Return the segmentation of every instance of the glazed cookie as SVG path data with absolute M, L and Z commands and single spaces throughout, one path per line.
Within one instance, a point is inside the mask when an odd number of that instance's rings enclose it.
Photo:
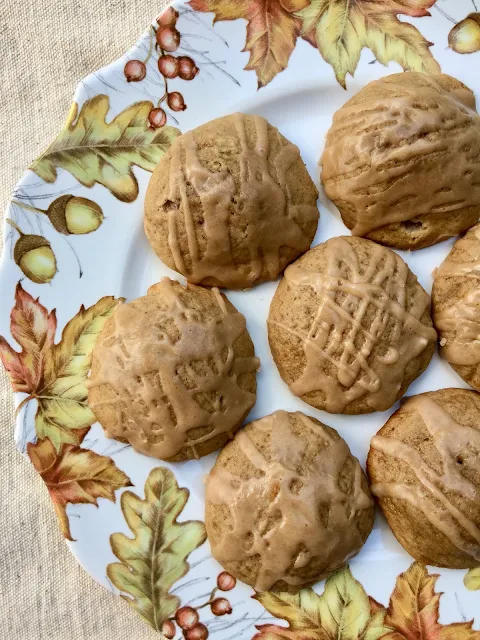
M 297 592 L 302 588 L 323 579 L 357 553 L 365 542 L 373 526 L 374 508 L 366 477 L 357 460 L 351 454 L 346 442 L 332 429 L 300 412 L 292 413 L 279 411 L 247 425 L 221 452 L 207 479 L 206 488 L 206 513 L 205 522 L 213 556 L 233 575 L 260 591 L 268 590 Z
M 101 333 L 94 348 L 88 398 L 90 406 L 109 437 L 129 442 L 137 452 L 166 460 L 181 461 L 206 455 L 224 445 L 240 426 L 255 402 L 257 360 L 254 356 L 254 347 L 246 328 L 245 319 L 217 289 L 210 290 L 190 285 L 186 287 L 165 277 L 160 283 L 151 287 L 146 296 L 117 307 Z
M 415 559 L 425 564 L 451 568 L 470 568 L 480 565 L 480 396 L 472 391 L 451 388 L 409 397 L 372 440 L 368 460 L 368 472 L 372 483 L 371 490 L 376 497 L 397 540 Z
M 267 280 L 275 280 L 287 265 L 308 249 L 315 235 L 319 214 L 316 204 L 318 193 L 296 148 L 262 117 L 237 113 L 207 123 L 177 138 L 163 157 L 152 175 L 146 196 L 144 225 L 147 237 L 154 250 L 164 263 L 182 274 L 190 281 L 198 284 L 244 290 Z
M 478 221 L 480 214 L 480 118 L 475 109 L 475 99 L 471 90 L 457 80 L 447 75 L 429 76 L 415 71 L 390 75 L 369 83 L 334 115 L 333 124 L 327 135 L 326 146 L 322 159 L 322 181 L 327 195 L 339 209 L 344 222 L 354 235 L 365 237 L 385 245 L 402 249 L 418 249 L 432 245 L 467 229 Z
M 268 337 L 273 356 L 282 377 L 293 393 L 315 407 L 333 413 L 358 414 L 386 410 L 405 393 L 411 382 L 426 369 L 434 352 L 436 337 L 429 311 L 430 299 L 404 261 L 393 251 L 362 238 L 337 237 L 315 247 L 288 267 L 273 298 L 268 319 Z
M 459 375 L 476 390 L 480 392 L 480 224 L 476 224 L 463 238 L 456 241 L 450 253 L 440 267 L 435 270 L 432 294 L 434 324 L 440 338 L 440 355 L 447 360 Z

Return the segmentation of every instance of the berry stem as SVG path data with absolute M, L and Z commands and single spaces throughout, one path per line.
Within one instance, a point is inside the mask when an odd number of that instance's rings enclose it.
M 35 213 L 45 214 L 46 212 L 47 211 L 38 208 L 31 205 L 26 204 L 12 198 L 11 203 L 20 207 L 26 210 L 28 210 Z
M 19 236 L 23 236 L 25 235 L 19 227 L 14 221 L 7 217 L 6 222 L 9 224 L 21 235 Z
M 153 37 L 151 37 L 155 34 L 155 30 L 153 26 L 152 25 L 150 32 L 150 37 L 149 48 L 145 60 L 143 61 L 146 66 L 152 56 L 153 50 Z
M 158 108 L 167 98 L 168 96 L 168 81 L 166 77 L 162 75 L 165 86 L 165 91 L 162 97 L 158 100 L 157 105 Z M 159 58 L 165 56 L 165 52 L 156 42 L 155 47 L 155 48 L 160 50 L 160 53 Z M 155 35 L 156 31 L 153 26 L 152 26 L 152 30 Z
M 212 591 L 208 600 L 204 603 L 203 604 L 196 607 L 194 608 L 197 610 L 201 609 L 210 605 L 213 601 L 216 593 L 218 589 L 216 586 Z

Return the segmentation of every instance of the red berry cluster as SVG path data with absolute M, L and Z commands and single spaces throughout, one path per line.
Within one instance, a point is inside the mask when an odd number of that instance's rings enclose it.
M 200 620 L 198 610 L 206 606 L 210 606 L 212 613 L 216 616 L 221 616 L 232 613 L 232 608 L 230 602 L 224 597 L 215 598 L 215 594 L 217 590 L 224 591 L 229 591 L 235 587 L 236 583 L 236 579 L 225 570 L 217 578 L 217 587 L 213 590 L 209 599 L 206 603 L 197 607 L 186 606 L 178 609 L 173 619 L 169 619 L 164 622 L 162 629 L 163 637 L 167 640 L 171 640 L 175 637 L 176 631 L 175 622 L 182 631 L 185 640 L 207 640 L 209 633 L 207 628 Z
M 151 130 L 165 126 L 167 119 L 166 113 L 160 106 L 162 102 L 166 101 L 170 109 L 177 112 L 185 110 L 187 106 L 181 93 L 177 91 L 169 92 L 167 81 L 178 77 L 189 82 L 194 79 L 199 71 L 194 60 L 188 56 L 177 56 L 171 55 L 180 47 L 181 35 L 176 26 L 179 14 L 173 7 L 169 7 L 157 20 L 158 27 L 155 31 L 156 47 L 159 51 L 158 68 L 165 81 L 165 94 L 159 101 L 157 106 L 151 110 L 148 119 Z M 145 61 L 137 60 L 131 60 L 126 63 L 124 70 L 124 74 L 128 82 L 138 82 L 143 80 L 147 73 L 146 63 L 150 57 L 150 53 Z

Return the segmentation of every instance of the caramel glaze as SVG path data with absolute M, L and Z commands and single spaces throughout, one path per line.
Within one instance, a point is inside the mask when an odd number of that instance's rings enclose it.
M 255 402 L 255 395 L 238 386 L 238 375 L 257 370 L 260 361 L 254 357 L 243 358 L 235 357 L 233 344 L 246 329 L 245 317 L 237 312 L 229 312 L 218 289 L 212 290 L 222 314 L 220 318 L 205 320 L 198 311 L 188 308 L 174 289 L 171 280 L 165 278 L 151 289 L 160 303 L 147 314 L 130 304 L 118 305 L 113 316 L 114 329 L 112 339 L 96 345 L 95 358 L 99 368 L 94 381 L 89 381 L 89 387 L 109 386 L 114 395 L 100 402 L 90 402 L 93 412 L 106 405 L 113 407 L 116 413 L 116 422 L 104 428 L 108 437 L 127 439 L 137 451 L 163 459 L 174 457 L 184 445 L 192 447 L 194 453 L 197 445 L 222 433 L 226 433 L 239 422 Z M 201 396 L 210 398 L 210 412 L 201 407 L 198 401 Z M 192 435 L 198 428 L 203 428 L 203 435 Z
M 465 297 L 454 304 L 439 311 L 434 306 L 434 323 L 441 333 L 440 354 L 449 362 L 456 365 L 475 365 L 480 363 L 480 225 L 477 225 L 468 232 L 466 236 L 456 241 L 454 251 L 462 251 L 469 258 L 462 262 L 455 262 L 448 257 L 435 272 L 435 279 L 450 278 L 469 278 L 471 283 L 468 292 Z
M 422 323 L 421 319 L 429 306 L 430 298 L 419 286 L 407 311 L 406 306 L 406 284 L 409 266 L 393 251 L 372 243 L 368 248 L 373 252 L 365 270 L 361 271 L 357 256 L 352 246 L 343 237 L 329 239 L 326 244 L 327 271 L 323 273 L 306 272 L 296 263 L 286 269 L 285 277 L 290 287 L 311 287 L 322 300 L 306 338 L 302 337 L 306 365 L 300 377 L 289 385 L 294 394 L 301 397 L 315 391 L 323 391 L 326 399 L 325 410 L 332 413 L 342 413 L 349 403 L 370 393 L 372 410 L 385 410 L 394 403 L 400 390 L 407 364 L 422 352 L 429 343 L 437 341 L 435 329 Z M 393 317 L 395 322 L 386 345 L 380 346 L 383 333 Z M 373 321 L 367 327 L 364 318 L 369 306 L 374 306 L 375 312 Z M 283 329 L 291 332 L 290 327 L 277 323 Z M 336 375 L 329 372 L 329 365 L 333 365 Z
M 372 507 L 372 498 L 362 487 L 363 473 L 357 460 L 353 458 L 345 441 L 333 438 L 322 426 L 298 412 L 304 424 L 325 442 L 325 446 L 316 457 L 309 468 L 304 469 L 304 454 L 308 444 L 292 431 L 288 412 L 279 411 L 254 423 L 256 427 L 270 433 L 270 455 L 268 460 L 257 448 L 244 429 L 234 437 L 242 454 L 261 474 L 247 480 L 231 474 L 226 468 L 216 464 L 207 478 L 206 500 L 216 505 L 227 505 L 234 523 L 212 547 L 212 554 L 222 564 L 258 555 L 260 568 L 254 586 L 257 591 L 267 590 L 279 581 L 298 586 L 309 581 L 320 580 L 357 553 L 364 543 L 358 530 L 356 520 L 361 512 Z M 349 459 L 355 464 L 353 486 L 350 494 L 342 491 L 339 484 L 341 471 Z M 311 576 L 295 574 L 295 570 L 303 569 L 307 571 L 310 562 L 314 568 Z
M 379 97 L 376 105 L 358 102 L 352 106 L 346 105 L 336 114 L 322 159 L 322 179 L 327 195 L 354 221 L 350 227 L 353 235 L 364 236 L 377 228 L 427 214 L 454 211 L 468 206 L 480 206 L 480 165 L 478 151 L 480 144 L 480 118 L 476 112 L 473 94 L 466 88 L 448 92 L 432 77 L 424 76 L 422 89 L 406 84 L 399 73 L 400 88 L 395 93 L 391 84 L 387 90 L 396 95 Z
M 406 501 L 420 511 L 431 524 L 447 537 L 454 546 L 480 562 L 480 530 L 475 523 L 457 507 L 448 496 L 446 492 L 454 493 L 470 501 L 480 508 L 480 489 L 461 472 L 463 464 L 478 465 L 477 457 L 480 451 L 480 432 L 474 428 L 460 425 L 441 407 L 428 396 L 420 395 L 408 399 L 402 407 L 416 411 L 421 417 L 442 460 L 443 472 L 437 473 L 427 465 L 418 451 L 408 444 L 394 438 L 377 435 L 371 440 L 371 448 L 407 464 L 418 480 L 419 485 L 409 485 L 398 483 L 376 483 L 371 486 L 372 493 L 380 499 L 390 498 Z M 469 455 L 471 460 L 465 459 Z
M 187 276 L 190 282 L 208 284 L 211 279 L 228 288 L 243 288 L 246 280 L 251 287 L 260 278 L 265 267 L 270 279 L 275 279 L 280 271 L 280 249 L 285 246 L 295 249 L 299 253 L 305 252 L 311 245 L 301 226 L 304 222 L 318 219 L 318 209 L 312 205 L 292 204 L 287 175 L 290 168 L 300 157 L 298 148 L 290 143 L 282 146 L 274 161 L 276 175 L 272 176 L 268 165 L 270 149 L 269 144 L 268 122 L 260 116 L 253 116 L 257 137 L 255 148 L 248 147 L 244 115 L 236 112 L 233 116 L 239 139 L 240 184 L 238 188 L 233 177 L 228 171 L 213 172 L 201 164 L 193 131 L 182 135 L 171 148 L 169 199 L 173 202 L 180 202 L 188 241 L 188 253 L 191 266 L 187 266 L 179 242 L 176 219 L 180 212 L 175 208 L 170 209 L 168 216 L 168 242 L 177 270 Z M 250 264 L 237 266 L 233 258 L 229 233 L 229 222 L 231 215 L 231 204 L 235 199 L 240 202 L 241 216 L 246 228 L 243 244 L 250 250 Z M 206 237 L 206 250 L 201 254 L 187 194 L 187 182 L 191 183 L 200 197 L 203 213 L 203 227 Z M 182 161 L 182 144 L 185 150 L 185 162 Z

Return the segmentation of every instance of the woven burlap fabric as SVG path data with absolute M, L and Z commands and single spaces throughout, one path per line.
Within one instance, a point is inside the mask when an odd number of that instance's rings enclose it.
M 15 184 L 31 161 L 43 151 L 61 127 L 68 111 L 77 82 L 89 73 L 116 59 L 133 45 L 151 19 L 167 4 L 166 0 L 102 0 L 95 2 L 91 0 L 0 0 L 0 61 L 1 75 L 0 134 L 1 154 L 0 207 L 3 212 Z M 13 439 L 14 419 L 13 402 L 9 384 L 2 369 L 0 375 L 0 638 L 7 640 L 138 640 L 159 638 L 122 600 L 96 584 L 80 567 L 68 550 L 60 533 L 45 487 L 37 474 L 15 449 Z

